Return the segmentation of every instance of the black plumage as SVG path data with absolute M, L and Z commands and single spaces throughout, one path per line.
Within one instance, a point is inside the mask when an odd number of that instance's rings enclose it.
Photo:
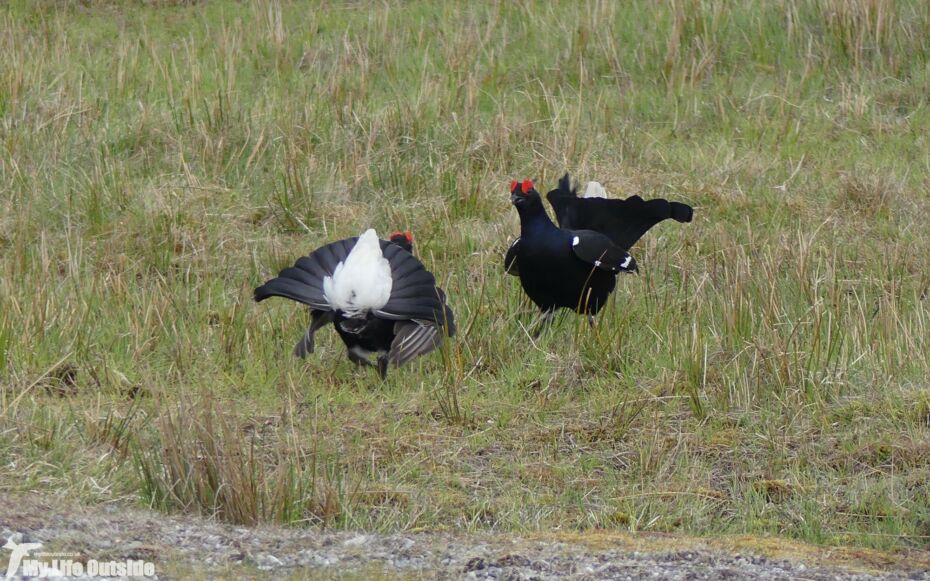
M 615 287 L 617 273 L 636 271 L 636 263 L 628 253 L 611 242 L 609 238 L 595 231 L 562 229 L 556 226 L 545 212 L 540 195 L 528 180 L 522 183 L 513 182 L 511 192 L 511 199 L 519 214 L 521 223 L 521 234 L 518 242 L 511 246 L 508 265 L 519 264 L 517 271 L 524 291 L 546 316 L 550 315 L 558 308 L 568 308 L 592 316 L 598 313 Z
M 561 228 L 594 230 L 608 236 L 616 246 L 629 252 L 637 241 L 656 224 L 668 219 L 683 223 L 692 222 L 693 208 L 686 204 L 660 199 L 645 200 L 635 195 L 625 199 L 610 199 L 597 197 L 579 198 L 567 172 L 560 180 L 557 188 L 550 191 L 546 196 L 556 215 L 557 222 Z M 520 264 L 516 258 L 520 240 L 516 239 L 505 255 L 505 268 L 508 273 L 517 276 Z
M 332 322 L 347 350 L 348 358 L 357 365 L 373 365 L 369 360 L 370 354 L 377 354 L 377 369 L 382 378 L 386 377 L 389 364 L 399 366 L 420 355 L 428 353 L 440 345 L 444 336 L 453 336 L 456 330 L 453 313 L 446 300 L 445 293 L 436 286 L 434 277 L 412 253 L 412 234 L 393 233 L 390 241 L 379 240 L 382 255 L 390 265 L 392 284 L 390 295 L 386 303 L 379 308 L 360 313 L 348 313 L 330 305 L 323 290 L 323 279 L 333 276 L 338 264 L 346 260 L 359 238 L 355 237 L 328 244 L 297 260 L 294 266 L 282 270 L 278 276 L 255 289 L 255 300 L 259 302 L 273 296 L 281 296 L 309 305 L 311 309 L 311 323 L 307 331 L 294 348 L 294 354 L 302 358 L 314 351 L 316 331 Z
M 558 187 L 547 194 L 547 198 L 555 213 L 560 227 L 572 229 L 589 229 L 605 234 L 619 247 L 627 251 L 649 230 L 659 222 L 669 219 L 682 223 L 692 222 L 693 207 L 682 203 L 669 201 L 661 198 L 646 200 L 636 195 L 623 199 L 612 199 L 596 197 L 578 198 L 576 189 L 571 186 L 569 175 L 567 173 L 560 179 Z

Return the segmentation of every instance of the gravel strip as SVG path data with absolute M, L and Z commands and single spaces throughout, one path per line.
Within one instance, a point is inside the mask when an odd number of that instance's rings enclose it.
M 201 576 L 311 576 L 314 571 L 338 574 L 376 569 L 388 576 L 470 579 L 544 580 L 570 577 L 574 579 L 767 579 L 930 579 L 929 556 L 911 560 L 889 558 L 882 571 L 840 563 L 809 565 L 797 560 L 778 560 L 756 555 L 732 553 L 702 544 L 700 540 L 660 536 L 659 548 L 633 549 L 630 544 L 649 547 L 648 538 L 594 535 L 598 542 L 587 542 L 582 534 L 567 540 L 542 537 L 434 533 L 366 534 L 264 526 L 251 528 L 222 524 L 196 517 L 172 516 L 114 506 L 67 508 L 52 502 L 23 497 L 0 500 L 0 541 L 41 542 L 48 546 L 38 551 L 72 552 L 97 561 L 135 559 L 154 562 L 158 579 L 175 578 L 157 570 L 160 562 L 183 563 Z M 2 551 L 4 562 L 10 552 Z

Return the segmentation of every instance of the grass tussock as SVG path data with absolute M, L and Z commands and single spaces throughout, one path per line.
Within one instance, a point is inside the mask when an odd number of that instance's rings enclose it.
M 175 409 L 164 410 L 155 420 L 156 426 L 153 441 L 137 441 L 133 451 L 133 462 L 138 472 L 141 496 L 150 505 L 161 509 L 199 512 L 232 523 L 250 525 L 267 522 L 330 524 L 341 516 L 346 495 L 343 476 L 334 472 L 327 459 L 319 450 L 319 439 L 304 443 L 295 433 L 273 428 L 270 423 L 238 426 L 232 418 L 217 411 L 212 401 L 194 403 L 183 400 Z
M 930 373 L 930 264 L 928 172 L 930 5 L 917 1 L 757 1 L 677 0 L 672 2 L 319 4 L 312 2 L 7 2 L 0 11 L 0 338 L 0 489 L 59 495 L 87 502 L 141 502 L 169 511 L 192 511 L 239 523 L 275 522 L 372 530 L 540 531 L 555 528 L 778 535 L 810 542 L 892 548 L 925 546 L 930 530 L 926 457 L 930 444 L 926 381 Z M 351 368 L 334 333 L 320 332 L 317 354 L 301 362 L 289 356 L 308 316 L 286 301 L 253 304 L 251 290 L 302 253 L 368 228 L 413 230 L 418 253 L 446 290 L 461 327 L 456 341 L 380 381 Z M 532 338 L 533 311 L 500 263 L 518 224 L 505 189 L 511 178 L 533 178 L 545 188 L 565 171 L 602 182 L 612 196 L 668 197 L 696 207 L 693 224 L 659 224 L 634 250 L 641 274 L 623 278 L 593 329 L 581 317 L 561 317 L 540 337 Z

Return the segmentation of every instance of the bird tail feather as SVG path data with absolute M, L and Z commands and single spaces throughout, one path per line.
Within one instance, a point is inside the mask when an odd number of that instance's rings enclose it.
M 323 292 L 324 278 L 332 276 L 336 266 L 347 258 L 358 238 L 348 238 L 321 247 L 309 255 L 298 259 L 294 266 L 286 268 L 280 272 L 278 276 L 255 289 L 254 296 L 257 303 L 273 296 L 280 296 L 326 311 L 333 310 Z

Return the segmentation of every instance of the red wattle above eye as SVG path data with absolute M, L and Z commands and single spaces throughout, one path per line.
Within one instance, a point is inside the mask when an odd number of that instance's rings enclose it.
M 533 182 L 530 180 L 525 180 L 522 185 L 522 188 L 523 192 L 528 193 L 532 188 L 533 190 Z
M 511 183 L 511 187 L 510 189 L 511 193 L 514 193 L 518 185 L 518 184 L 517 180 L 513 180 Z

